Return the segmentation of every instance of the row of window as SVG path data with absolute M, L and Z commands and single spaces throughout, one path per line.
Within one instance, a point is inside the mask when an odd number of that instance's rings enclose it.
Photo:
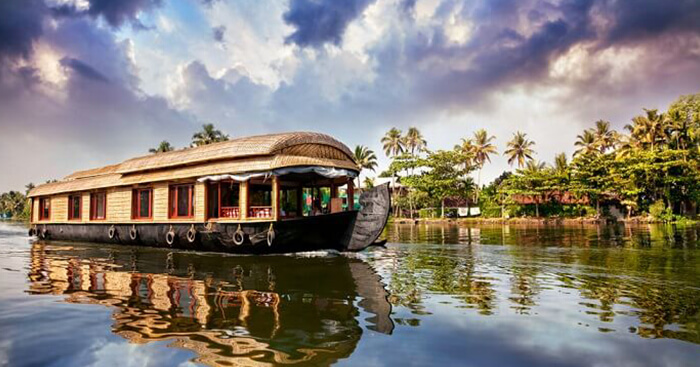
M 238 210 L 239 204 L 239 184 L 230 182 L 224 183 L 212 183 L 207 187 L 209 200 L 207 204 L 209 218 L 226 217 L 238 217 L 232 212 Z M 194 218 L 194 184 L 182 184 L 180 185 L 171 185 L 169 189 L 169 197 L 168 212 L 169 218 Z M 132 219 L 153 219 L 153 188 L 137 188 L 132 191 Z M 250 209 L 259 211 L 267 216 L 271 216 L 272 196 L 271 187 L 267 185 L 251 185 L 249 187 L 249 201 Z M 106 220 L 106 213 L 107 201 L 105 192 L 90 193 L 90 220 Z M 68 220 L 82 220 L 83 197 L 80 193 L 68 196 Z M 49 220 L 51 213 L 50 198 L 39 198 L 39 220 Z M 261 216 L 262 214 L 257 213 L 252 216 Z
M 90 194 L 90 220 L 102 220 L 106 219 L 106 192 L 99 192 Z M 68 199 L 68 220 L 80 220 L 82 217 L 82 195 L 71 195 Z M 39 198 L 39 220 L 50 220 L 51 208 L 50 198 Z
M 170 191 L 170 207 L 169 214 L 171 218 L 191 218 L 194 214 L 194 185 L 183 185 L 171 186 Z M 148 219 L 152 218 L 153 212 L 153 191 L 150 187 L 146 189 L 134 189 L 132 193 L 132 219 Z M 107 196 L 105 192 L 90 193 L 90 220 L 106 220 Z M 81 220 L 83 207 L 82 203 L 83 197 L 79 194 L 68 196 L 68 220 Z M 51 215 L 51 203 L 50 198 L 39 198 L 39 220 L 49 220 Z

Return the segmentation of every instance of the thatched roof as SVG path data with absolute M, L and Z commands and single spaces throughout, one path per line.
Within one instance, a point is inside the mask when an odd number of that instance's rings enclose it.
M 226 173 L 236 173 L 271 170 L 284 167 L 314 165 L 358 170 L 349 148 L 335 139 L 325 134 L 305 132 L 296 132 L 245 137 L 208 145 L 162 153 L 152 154 L 127 160 L 122 163 L 89 170 L 79 171 L 67 176 L 63 180 L 38 186 L 29 193 L 30 197 L 96 189 L 117 186 L 167 180 L 191 178 L 206 175 Z

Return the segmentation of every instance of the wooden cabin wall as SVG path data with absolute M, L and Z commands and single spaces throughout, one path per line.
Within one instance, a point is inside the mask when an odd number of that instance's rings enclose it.
M 203 182 L 196 182 L 194 189 L 195 190 L 194 197 L 194 220 L 198 222 L 204 222 L 206 215 L 206 184 Z
M 68 222 L 68 195 L 57 195 L 50 198 L 51 202 L 50 203 L 50 222 Z
M 153 186 L 153 221 L 167 221 L 169 218 L 168 212 L 169 192 L 169 185 L 166 183 L 158 183 Z
M 89 192 L 87 193 L 83 193 L 81 197 L 81 206 L 82 204 L 81 213 L 81 222 L 85 223 L 90 222 L 90 194 Z
M 33 206 L 31 222 L 34 223 L 39 221 L 39 199 L 40 198 L 37 197 L 33 198 Z
M 132 189 L 129 187 L 121 187 L 107 190 L 107 222 L 131 222 L 131 203 Z

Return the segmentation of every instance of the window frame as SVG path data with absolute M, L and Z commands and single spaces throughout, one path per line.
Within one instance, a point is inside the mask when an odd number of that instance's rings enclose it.
M 40 197 L 39 200 L 39 214 L 38 212 L 39 217 L 38 217 L 40 221 L 46 221 L 50 220 L 51 216 L 51 198 L 49 197 Z M 46 205 L 43 204 L 48 204 L 47 210 L 47 214 L 45 216 L 44 214 L 44 210 L 46 206 Z
M 82 199 L 82 194 L 74 194 L 68 196 L 68 217 L 67 215 L 69 221 L 78 221 L 82 220 L 82 206 L 83 202 Z M 76 217 L 75 213 L 75 204 L 74 199 L 78 199 L 78 212 Z
M 147 187 L 143 188 L 134 188 L 132 191 L 132 220 L 151 220 L 153 217 L 153 195 L 154 191 L 152 187 Z M 148 191 L 149 193 L 149 216 L 140 216 L 141 200 L 141 192 Z
M 90 194 L 90 221 L 103 221 L 107 219 L 107 191 L 99 191 L 98 192 L 94 192 Z M 97 197 L 100 196 L 104 197 L 104 213 L 102 217 L 97 217 Z
M 180 184 L 174 184 L 169 186 L 168 195 L 168 217 L 171 219 L 190 219 L 194 218 L 195 214 L 195 183 L 182 183 Z M 187 215 L 183 216 L 178 215 L 178 199 L 177 201 L 178 190 L 184 187 L 189 187 Z

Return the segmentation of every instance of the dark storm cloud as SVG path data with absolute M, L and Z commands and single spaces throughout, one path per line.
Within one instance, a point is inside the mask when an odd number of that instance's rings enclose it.
M 28 58 L 31 52 L 33 41 L 40 37 L 42 33 L 42 29 L 43 17 L 46 12 L 46 8 L 42 0 L 2 0 L 0 3 L 0 63 L 5 58 L 23 57 Z
M 222 25 L 222 26 L 215 27 L 212 29 L 213 33 L 213 37 L 215 41 L 223 43 L 224 41 L 224 37 L 226 29 L 226 27 Z
M 618 1 L 607 0 L 601 2 L 602 8 L 606 14 L 614 19 L 614 24 L 611 30 L 605 37 L 607 44 L 613 44 L 617 42 L 642 40 L 649 37 L 654 37 L 661 34 L 678 33 L 695 33 L 700 32 L 700 1 L 694 0 L 679 0 L 675 1 L 653 0 Z
M 162 0 L 87 0 L 90 7 L 86 10 L 80 10 L 71 5 L 65 5 L 59 6 L 53 9 L 54 15 L 59 16 L 77 16 L 86 14 L 96 18 L 102 16 L 109 25 L 115 28 L 119 27 L 128 21 L 137 29 L 149 29 L 138 20 L 138 16 L 140 12 L 151 10 L 162 5 Z
M 349 23 L 357 17 L 371 4 L 376 0 L 291 0 L 289 9 L 283 16 L 285 22 L 295 27 L 295 31 L 285 39 L 286 43 L 293 43 L 303 47 L 309 46 L 317 47 L 327 43 L 340 44 L 344 33 Z
M 439 4 L 433 16 L 435 26 L 428 30 L 412 31 L 411 20 L 392 35 L 388 35 L 370 52 L 379 63 L 378 68 L 381 80 L 374 85 L 396 85 L 398 79 L 405 80 L 405 74 L 410 73 L 409 85 L 415 93 L 407 93 L 430 107 L 445 105 L 463 108 L 480 104 L 495 91 L 519 85 L 543 85 L 550 81 L 549 74 L 553 62 L 577 45 L 592 45 L 594 53 L 607 48 L 624 46 L 632 42 L 642 45 L 644 52 L 654 52 L 651 42 L 660 38 L 665 38 L 664 48 L 669 47 L 669 43 L 688 42 L 689 37 L 675 37 L 681 35 L 696 37 L 700 35 L 700 0 L 682 1 L 644 0 L 640 2 L 603 0 L 573 0 L 553 1 L 531 0 L 493 0 L 474 3 L 446 0 Z M 467 43 L 457 44 L 449 40 L 445 25 L 455 14 L 474 25 Z M 685 62 L 692 52 L 665 55 L 671 61 Z M 610 79 L 599 78 L 585 82 L 604 83 Z
M 108 82 L 108 79 L 102 74 L 89 65 L 79 60 L 74 58 L 64 57 L 60 62 L 61 65 L 72 70 L 81 76 L 92 80 L 104 82 Z

